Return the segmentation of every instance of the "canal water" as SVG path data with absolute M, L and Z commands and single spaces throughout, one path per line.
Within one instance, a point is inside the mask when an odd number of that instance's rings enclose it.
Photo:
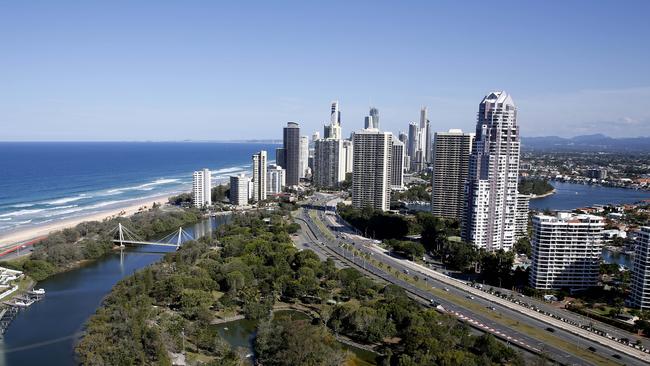
M 598 204 L 613 204 L 634 203 L 646 199 L 650 199 L 650 191 L 628 189 L 569 183 L 551 181 L 551 183 L 556 190 L 555 194 L 542 198 L 530 200 L 530 209 L 543 210 L 547 209 L 554 210 L 571 210 L 582 207 L 590 206 Z
M 8 329 L 0 343 L 0 366 L 27 365 L 46 365 L 51 366 L 76 365 L 73 348 L 85 323 L 100 305 L 103 299 L 119 280 L 158 260 L 166 253 L 174 249 L 161 247 L 158 252 L 152 252 L 151 247 L 130 249 L 121 256 L 117 253 L 85 265 L 80 268 L 56 275 L 38 283 L 37 287 L 46 289 L 45 298 L 19 313 Z M 229 216 L 218 216 L 184 228 L 188 233 L 197 238 L 209 234 L 217 227 L 229 220 Z
M 615 263 L 627 267 L 628 269 L 632 268 L 633 257 L 629 254 L 622 252 L 618 252 L 612 251 L 606 248 L 604 248 L 601 255 L 602 258 L 605 263 Z

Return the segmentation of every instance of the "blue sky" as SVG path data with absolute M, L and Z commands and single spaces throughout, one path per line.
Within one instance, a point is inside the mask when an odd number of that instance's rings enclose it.
M 294 1 L 226 2 L 208 1 L 0 1 L 0 140 L 153 140 L 281 138 L 281 127 L 288 121 L 299 121 L 306 135 L 320 129 L 329 116 L 329 102 L 340 100 L 344 133 L 361 128 L 370 103 L 380 109 L 382 129 L 398 132 L 418 118 L 420 105 L 428 106 L 433 127 L 437 132 L 451 128 L 474 129 L 478 102 L 490 90 L 507 90 L 518 106 L 522 136 L 560 135 L 565 136 L 594 133 L 622 136 L 650 135 L 650 38 L 650 1 L 401 1 Z

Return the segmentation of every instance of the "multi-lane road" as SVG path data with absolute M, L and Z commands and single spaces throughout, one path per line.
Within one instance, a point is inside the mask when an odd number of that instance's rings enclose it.
M 534 353 L 543 353 L 561 363 L 573 365 L 596 364 L 610 364 L 644 365 L 650 363 L 650 355 L 550 317 L 491 295 L 415 263 L 394 257 L 368 239 L 359 236 L 336 215 L 324 210 L 328 202 L 333 200 L 334 196 L 318 194 L 310 202 L 316 209 L 305 208 L 296 216 L 303 229 L 306 245 L 322 257 L 332 257 L 341 263 L 355 267 L 365 272 L 402 287 L 413 297 L 430 304 L 441 305 L 447 312 L 475 328 L 490 333 L 507 342 Z M 418 285 L 406 280 L 407 275 L 416 275 L 423 280 Z M 539 337 L 540 329 L 547 333 Z

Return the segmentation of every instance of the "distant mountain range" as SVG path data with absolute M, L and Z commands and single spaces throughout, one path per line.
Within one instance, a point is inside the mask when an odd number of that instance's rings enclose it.
M 571 138 L 564 138 L 556 136 L 536 137 L 522 137 L 522 150 L 546 150 L 579 151 L 641 151 L 650 152 L 650 137 L 618 138 L 609 137 L 602 134 L 595 134 L 591 135 L 584 135 Z

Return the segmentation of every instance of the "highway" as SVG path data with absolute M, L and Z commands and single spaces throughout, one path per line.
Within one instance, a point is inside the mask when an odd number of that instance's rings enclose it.
M 402 287 L 412 295 L 428 301 L 432 300 L 440 304 L 453 315 L 468 324 L 483 331 L 489 332 L 506 341 L 535 353 L 543 353 L 561 363 L 574 365 L 595 364 L 612 364 L 643 365 L 648 363 L 641 356 L 650 360 L 650 356 L 628 346 L 617 343 L 611 348 L 602 340 L 611 341 L 595 334 L 581 335 L 575 331 L 581 329 L 552 318 L 546 319 L 540 318 L 541 313 L 531 314 L 521 309 L 530 310 L 500 298 L 493 299 L 486 293 L 412 262 L 391 256 L 368 239 L 360 237 L 334 214 L 325 214 L 324 210 L 303 209 L 297 217 L 310 231 L 311 239 L 311 249 L 323 256 L 332 256 L 343 262 Z M 393 271 L 420 277 L 431 289 L 425 291 L 421 286 L 415 286 L 412 281 L 407 282 Z M 317 194 L 311 205 L 324 207 L 334 196 Z M 553 329 L 539 339 L 539 330 Z M 381 263 L 380 267 L 375 266 L 363 256 Z M 591 351 L 584 352 L 591 346 L 598 357 L 592 357 Z M 535 329 L 538 334 L 528 334 L 525 329 Z M 494 316 L 486 316 L 485 312 L 494 312 Z M 312 215 L 317 212 L 315 221 L 310 215 L 310 210 Z M 354 252 L 365 254 L 360 256 Z

